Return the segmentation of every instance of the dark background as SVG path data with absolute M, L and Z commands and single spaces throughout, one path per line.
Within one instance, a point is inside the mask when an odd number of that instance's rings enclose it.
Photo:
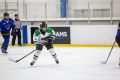
M 51 28 L 56 32 L 67 32 L 67 37 L 56 37 L 56 38 L 53 42 L 53 44 L 71 44 L 70 41 L 70 27 L 49 27 Z M 33 36 L 34 32 L 39 28 L 37 27 L 31 27 L 31 44 L 33 44 Z

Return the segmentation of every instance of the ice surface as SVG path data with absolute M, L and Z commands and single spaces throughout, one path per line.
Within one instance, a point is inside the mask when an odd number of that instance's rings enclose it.
M 90 48 L 83 47 L 85 48 L 79 47 L 56 47 L 54 48 L 58 56 L 60 63 L 59 65 L 56 64 L 54 60 L 46 49 L 45 46 L 37 61 L 33 67 L 29 67 L 31 66 L 29 65 L 32 60 L 34 53 L 27 57 L 21 61 L 17 63 L 12 62 L 8 60 L 8 58 L 17 59 L 21 58 L 22 57 L 30 52 L 36 48 L 34 47 L 9 47 L 8 52 L 9 52 L 8 55 L 3 55 L 0 51 L 0 80 L 120 80 L 120 69 L 118 69 L 119 64 L 120 50 L 119 48 L 114 48 L 110 57 L 107 64 L 102 64 L 99 62 L 104 61 L 105 61 L 108 55 L 111 48 L 110 47 L 106 48 Z

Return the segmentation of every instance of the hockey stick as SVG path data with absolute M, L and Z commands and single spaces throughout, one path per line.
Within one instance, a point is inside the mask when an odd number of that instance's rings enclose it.
M 10 58 L 9 59 L 10 61 L 15 62 L 19 62 L 20 61 L 26 57 L 31 54 L 35 51 L 38 49 L 36 49 L 34 50 L 28 54 L 18 60 L 14 60 Z
M 116 41 L 115 41 L 113 45 L 109 54 L 106 61 L 105 62 L 101 61 L 101 64 L 106 64 L 111 53 Z

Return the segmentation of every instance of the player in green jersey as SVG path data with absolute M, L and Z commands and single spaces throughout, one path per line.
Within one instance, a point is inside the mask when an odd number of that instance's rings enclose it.
M 40 29 L 36 30 L 33 36 L 33 39 L 34 43 L 36 46 L 37 51 L 35 52 L 32 62 L 30 64 L 31 66 L 34 65 L 34 64 L 38 58 L 42 50 L 43 46 L 44 44 L 45 46 L 54 59 L 57 64 L 59 64 L 59 62 L 57 58 L 57 56 L 53 48 L 53 47 L 52 43 L 55 38 L 55 32 L 52 28 L 48 28 L 46 23 L 44 22 L 43 21 L 40 25 Z

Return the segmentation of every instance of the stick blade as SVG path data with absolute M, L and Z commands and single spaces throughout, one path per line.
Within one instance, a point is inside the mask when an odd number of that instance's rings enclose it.
M 118 68 L 120 69 L 120 65 Z
M 17 61 L 10 58 L 9 59 L 10 61 L 15 62 Z
M 101 64 L 106 64 L 106 62 L 101 61 Z

